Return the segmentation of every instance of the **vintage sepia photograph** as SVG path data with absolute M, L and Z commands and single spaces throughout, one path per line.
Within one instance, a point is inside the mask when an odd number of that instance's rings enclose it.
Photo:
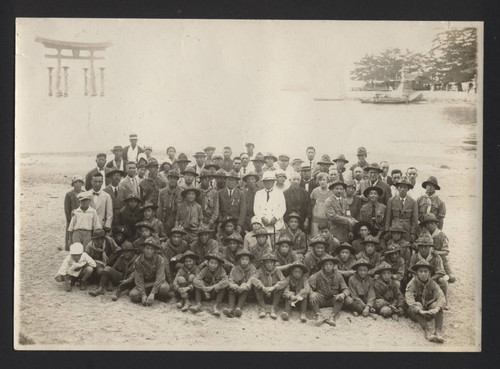
M 15 350 L 325 351 L 481 352 L 483 58 L 483 22 L 151 19 L 17 18 L 15 68 L 15 227 L 14 344 Z

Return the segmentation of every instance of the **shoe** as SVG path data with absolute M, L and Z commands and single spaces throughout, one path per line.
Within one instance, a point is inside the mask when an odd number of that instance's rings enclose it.
M 304 323 L 307 322 L 307 319 L 305 314 L 303 312 L 300 316 L 300 321 Z
M 190 307 L 189 310 L 193 313 L 197 313 L 201 311 L 201 304 L 197 304 L 195 305 Z
M 185 312 L 189 310 L 190 306 L 190 304 L 188 300 L 186 300 L 183 307 L 181 309 L 182 312 Z
M 315 321 L 314 324 L 319 327 L 320 326 L 326 321 L 326 318 L 321 316 L 318 316 Z
M 87 285 L 86 282 L 82 281 L 81 280 L 79 289 L 81 290 L 85 290 L 87 289 Z
M 221 313 L 218 306 L 215 306 L 212 312 L 212 316 L 213 315 L 217 317 L 220 317 L 221 315 Z
M 326 323 L 331 326 L 336 326 L 335 318 L 333 317 L 331 318 L 329 318 L 325 320 L 325 324 Z
M 234 311 L 234 315 L 239 318 L 242 316 L 242 312 L 241 308 L 237 307 Z
M 184 302 L 182 301 L 180 301 L 176 303 L 176 306 L 178 309 L 182 309 L 184 306 Z
M 450 284 L 455 282 L 456 280 L 456 279 L 455 275 L 451 274 L 449 274 L 449 278 L 448 283 L 450 283 Z
M 223 314 L 227 317 L 229 318 L 233 318 L 234 316 L 233 311 L 232 309 L 224 308 L 223 310 Z
M 65 286 L 66 292 L 71 292 L 72 288 L 71 282 L 69 280 L 65 280 Z
M 440 333 L 436 333 L 436 341 L 434 342 L 440 343 L 444 343 L 445 340 L 444 339 L 441 335 Z
M 112 301 L 117 301 L 119 299 L 119 295 L 115 293 L 115 295 L 114 293 L 111 297 Z
M 261 318 L 265 318 L 267 314 L 265 310 L 261 309 L 260 313 L 259 311 L 259 316 L 257 317 Z
M 270 317 L 273 319 L 277 319 L 278 317 L 273 307 L 270 312 Z
M 89 291 L 89 295 L 91 295 L 91 296 L 95 297 L 99 295 L 104 295 L 104 290 L 102 288 L 98 288 L 98 289 L 93 291 Z
M 397 322 L 398 320 L 399 322 L 399 318 L 397 314 L 392 314 L 392 319 Z
M 282 320 L 287 321 L 289 320 L 289 314 L 286 312 L 282 312 L 281 315 Z
M 377 314 L 373 313 L 369 313 L 369 315 L 372 319 L 377 320 Z
M 355 311 L 353 311 L 352 314 L 354 317 L 358 317 L 359 315 L 359 313 Z
M 449 310 L 450 309 L 448 304 L 446 301 L 445 307 L 444 305 L 443 310 Z

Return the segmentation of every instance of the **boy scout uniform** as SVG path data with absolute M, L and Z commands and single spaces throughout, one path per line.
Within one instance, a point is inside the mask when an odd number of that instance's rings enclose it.
M 410 241 L 412 238 L 416 238 L 418 229 L 418 207 L 416 201 L 407 195 L 404 201 L 401 198 L 399 194 L 394 197 L 390 198 L 387 207 L 386 222 L 385 227 L 386 231 L 389 230 L 392 225 L 399 224 L 403 227 L 404 231 L 403 237 L 406 241 Z M 408 185 L 410 189 L 414 187 L 406 178 L 396 184 L 403 183 Z

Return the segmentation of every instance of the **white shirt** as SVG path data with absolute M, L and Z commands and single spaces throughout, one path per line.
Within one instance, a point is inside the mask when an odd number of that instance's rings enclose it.
M 278 231 L 284 228 L 283 216 L 284 216 L 286 209 L 286 205 L 285 198 L 282 191 L 273 190 L 269 191 L 269 202 L 267 199 L 267 195 L 268 191 L 265 189 L 261 189 L 256 192 L 254 200 L 254 212 L 257 217 L 261 218 L 265 217 L 270 221 L 273 216 L 278 220 L 275 224 L 275 230 Z M 272 231 L 274 227 L 266 227 L 268 231 Z
M 119 164 L 118 166 L 115 160 L 115 159 L 113 159 L 113 166 L 119 169 L 120 170 L 124 171 L 125 170 L 124 167 L 124 163 L 123 158 L 120 162 L 120 166 Z
M 131 148 L 133 147 L 130 145 L 127 152 L 127 157 L 129 161 L 133 161 L 132 160 L 136 162 L 137 161 L 138 153 L 138 147 L 136 144 L 135 148 Z

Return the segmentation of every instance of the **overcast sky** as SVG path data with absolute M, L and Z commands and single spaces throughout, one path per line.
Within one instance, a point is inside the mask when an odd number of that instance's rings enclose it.
M 129 132 L 139 133 L 140 140 L 160 149 L 172 144 L 197 150 L 210 143 L 221 146 L 233 142 L 239 145 L 249 140 L 258 141 L 263 132 L 256 128 L 266 124 L 284 125 L 294 120 L 302 102 L 307 105 L 315 97 L 336 97 L 344 89 L 354 62 L 367 53 L 377 53 L 389 47 L 397 47 L 414 51 L 429 51 L 434 35 L 452 26 L 464 27 L 465 23 L 432 22 L 381 22 L 287 21 L 150 20 L 27 19 L 17 20 L 16 91 L 16 151 L 21 152 L 56 152 L 106 150 L 116 144 L 126 145 Z M 44 54 L 55 53 L 35 41 L 36 36 L 65 41 L 94 42 L 110 41 L 113 45 L 103 53 L 107 60 L 96 62 L 96 68 L 105 67 L 105 97 L 83 97 L 83 67 L 88 67 L 88 61 L 63 60 L 63 65 L 69 66 L 69 98 L 48 97 L 48 67 L 57 65 L 55 59 L 44 58 Z M 98 92 L 100 85 L 97 72 Z

